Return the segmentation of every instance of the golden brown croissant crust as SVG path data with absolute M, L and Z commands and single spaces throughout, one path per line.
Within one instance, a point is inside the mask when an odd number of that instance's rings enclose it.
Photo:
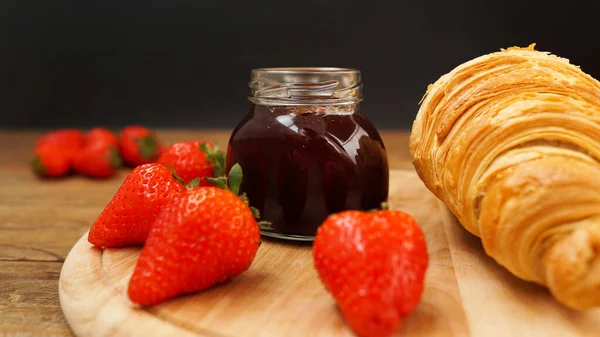
M 558 301 L 573 309 L 584 309 L 600 305 L 600 83 L 563 58 L 535 50 L 532 45 L 528 48 L 511 48 L 479 57 L 459 66 L 430 85 L 414 122 L 410 140 L 410 152 L 417 172 L 428 188 L 447 205 L 465 228 L 482 239 L 486 253 L 518 277 L 547 286 Z

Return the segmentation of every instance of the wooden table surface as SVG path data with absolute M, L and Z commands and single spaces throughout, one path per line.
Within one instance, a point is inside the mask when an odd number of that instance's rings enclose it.
M 86 231 L 114 194 L 128 171 L 124 169 L 118 176 L 108 180 L 92 180 L 81 177 L 70 177 L 64 180 L 52 181 L 38 180 L 30 171 L 28 161 L 34 142 L 41 132 L 33 131 L 12 131 L 0 130 L 0 336 L 73 336 L 61 312 L 58 296 L 58 280 L 63 262 L 72 247 Z M 408 131 L 381 131 L 388 153 L 390 168 L 411 169 L 408 148 Z M 167 144 L 185 140 L 204 139 L 226 146 L 230 131 L 186 130 L 158 130 L 159 137 Z

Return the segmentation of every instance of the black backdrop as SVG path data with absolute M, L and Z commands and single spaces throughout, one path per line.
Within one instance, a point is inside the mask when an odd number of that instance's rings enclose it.
M 551 1 L 449 0 L 381 1 L 322 0 L 290 1 L 192 1 L 160 0 L 132 1 L 1 0 L 0 9 L 0 128 L 24 128 L 103 125 L 112 126 L 140 123 L 156 127 L 233 127 L 247 110 L 247 84 L 251 68 L 281 66 L 335 66 L 359 68 L 363 73 L 366 100 L 363 105 L 364 112 L 379 127 L 410 127 L 420 99 L 427 85 L 457 65 L 476 56 L 510 46 L 537 43 L 538 48 L 569 58 L 595 77 L 600 77 L 598 25 L 599 2 L 591 0 Z

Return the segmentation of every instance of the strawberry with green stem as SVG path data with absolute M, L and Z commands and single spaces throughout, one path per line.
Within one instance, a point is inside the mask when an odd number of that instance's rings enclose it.
M 184 181 L 188 182 L 196 178 L 201 178 L 201 186 L 211 186 L 210 182 L 204 178 L 224 176 L 225 172 L 225 157 L 223 152 L 219 150 L 218 146 L 206 141 L 187 141 L 173 144 L 166 149 L 162 155 L 158 158 L 157 162 L 168 165 L 173 168 Z
M 46 178 L 58 178 L 67 175 L 71 166 L 71 159 L 69 155 L 62 150 L 59 146 L 51 144 L 43 144 L 38 146 L 35 150 L 33 159 L 31 161 L 31 168 L 36 175 Z
M 241 167 L 236 164 L 231 169 L 228 177 L 206 178 L 220 187 L 198 187 L 183 192 L 174 197 L 163 209 L 156 219 L 138 261 L 128 287 L 128 295 L 132 302 L 146 306 L 158 304 L 179 295 L 197 292 L 234 277 L 244 272 L 250 267 L 260 244 L 260 233 L 254 213 L 248 205 L 246 197 L 238 195 L 243 175 Z
M 109 143 L 107 142 L 99 142 L 87 145 L 75 155 L 73 162 L 73 167 L 77 172 L 92 178 L 108 178 L 114 176 L 122 165 L 122 161 L 118 149 Z
M 62 177 L 68 174 L 72 166 L 75 155 L 85 144 L 85 136 L 80 130 L 74 129 L 59 129 L 47 133 L 36 140 L 33 157 L 31 160 L 31 168 L 35 174 L 42 177 L 55 178 Z
M 88 132 L 86 136 L 86 141 L 84 147 L 77 151 L 73 159 L 73 167 L 78 173 L 95 178 L 107 178 L 115 175 L 122 164 L 122 159 L 119 152 L 119 143 L 118 139 L 112 132 L 105 128 L 95 127 Z
M 155 162 L 162 153 L 164 149 L 162 143 L 154 132 L 142 126 L 136 125 L 125 127 L 120 133 L 120 148 L 121 154 L 125 162 L 131 166 L 135 166 L 147 163 Z

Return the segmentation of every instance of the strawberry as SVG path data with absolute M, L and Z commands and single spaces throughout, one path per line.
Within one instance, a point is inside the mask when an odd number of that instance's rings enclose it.
M 88 145 L 91 143 L 107 143 L 117 149 L 119 149 L 119 140 L 115 134 L 108 129 L 99 127 L 95 127 L 88 132 L 86 138 L 86 144 Z
M 318 229 L 313 246 L 313 256 L 315 267 L 324 286 L 337 302 L 346 321 L 357 335 L 364 337 L 388 337 L 398 330 L 401 324 L 401 318 L 410 314 L 420 301 L 425 274 L 428 264 L 428 254 L 423 233 L 415 220 L 408 214 L 394 210 L 385 210 L 369 212 L 352 210 L 330 215 Z
M 83 146 L 85 142 L 85 135 L 80 131 L 76 129 L 58 129 L 45 134 L 36 141 L 36 147 L 46 144 L 50 144 L 57 145 L 60 147 L 71 148 L 79 148 Z
M 242 173 L 239 165 L 235 165 L 230 172 L 228 189 L 213 187 L 199 187 L 184 192 L 175 197 L 162 211 L 156 219 L 140 256 L 129 284 L 128 295 L 132 302 L 142 305 L 154 305 L 181 294 L 197 292 L 241 274 L 249 268 L 256 254 L 260 241 L 260 231 L 252 210 L 244 199 L 237 196 Z M 228 187 L 221 179 L 218 184 L 223 187 Z
M 69 165 L 74 156 L 85 144 L 85 135 L 81 131 L 74 129 L 60 129 L 48 133 L 39 138 L 36 142 L 35 147 L 36 150 L 47 145 L 52 145 L 59 149 L 69 161 Z
M 95 178 L 107 178 L 113 176 L 122 165 L 122 161 L 117 147 L 113 146 L 108 140 L 102 139 L 95 143 L 91 143 L 87 145 L 75 155 L 73 162 L 73 166 L 77 172 Z
M 88 241 L 92 244 L 99 247 L 119 247 L 144 244 L 154 220 L 164 205 L 176 195 L 186 190 L 183 183 L 169 168 L 161 164 L 151 163 L 136 167 L 126 178 L 112 199 L 93 224 L 88 235 Z
M 225 165 L 225 161 L 224 154 L 220 151 L 218 147 L 209 142 L 201 141 L 190 141 L 186 142 L 181 142 L 173 144 L 167 148 L 163 154 L 158 158 L 157 162 L 165 164 L 173 168 L 185 183 L 197 178 L 201 179 L 201 186 L 211 186 L 208 180 L 201 178 L 208 177 L 216 177 L 224 175 Z
M 58 145 L 54 145 L 49 143 L 37 145 L 31 165 L 33 170 L 38 176 L 51 178 L 55 178 L 64 176 L 69 172 L 71 159 Z
M 120 134 L 120 146 L 121 154 L 125 162 L 131 166 L 135 166 L 156 161 L 163 151 L 163 145 L 154 132 L 142 126 L 133 125 L 123 129 Z

